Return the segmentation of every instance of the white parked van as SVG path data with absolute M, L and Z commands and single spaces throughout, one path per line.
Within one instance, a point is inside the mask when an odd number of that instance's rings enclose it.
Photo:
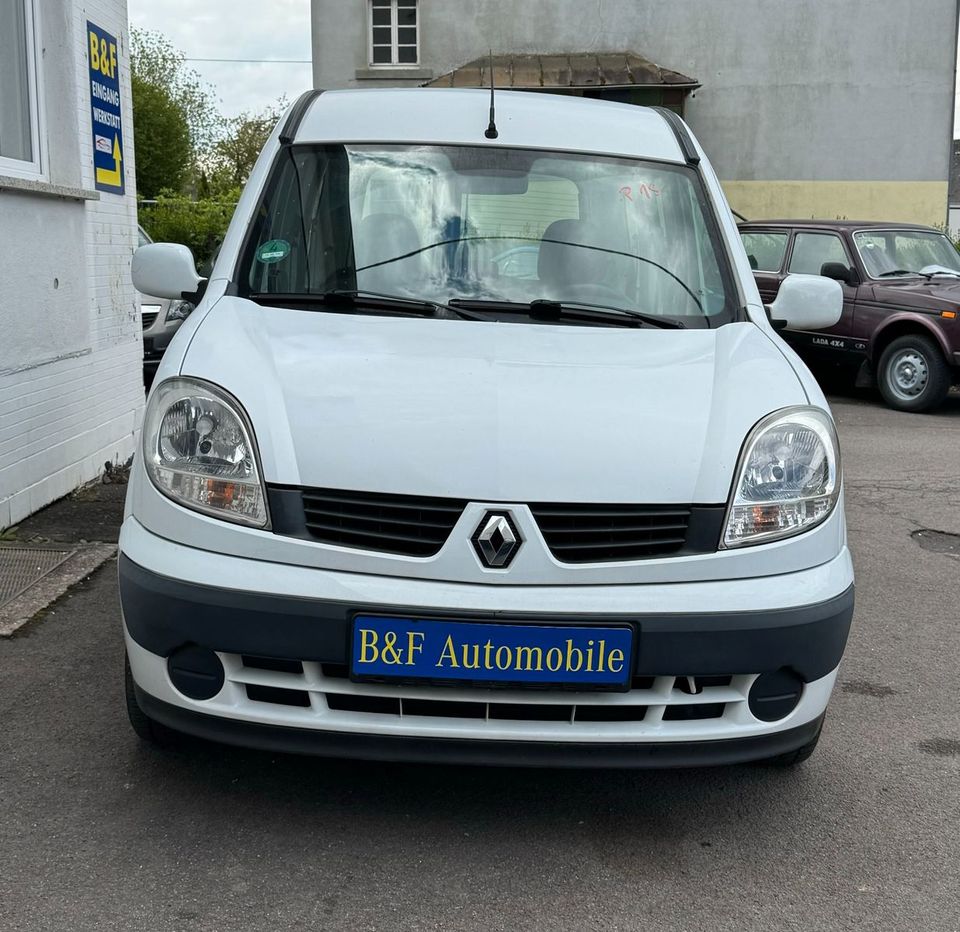
M 779 320 L 803 331 L 831 325 L 841 314 L 841 286 L 821 277 L 789 276 L 768 316 L 716 176 L 686 126 L 672 112 L 537 94 L 499 93 L 492 122 L 484 90 L 415 90 L 312 92 L 295 103 L 270 139 L 245 190 L 209 281 L 201 281 L 184 246 L 146 245 L 134 257 L 134 281 L 141 292 L 198 303 L 166 352 L 150 394 L 121 537 L 120 574 L 130 719 L 141 738 L 162 742 L 181 732 L 259 748 L 374 758 L 598 766 L 670 766 L 772 759 L 791 764 L 809 755 L 817 742 L 852 618 L 853 578 L 842 505 L 840 453 L 830 411 L 811 374 L 774 332 Z

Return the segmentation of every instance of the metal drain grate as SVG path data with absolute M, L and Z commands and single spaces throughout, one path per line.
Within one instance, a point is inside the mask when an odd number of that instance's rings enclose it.
M 72 550 L 0 546 L 0 607 L 11 601 L 59 566 L 76 551 Z

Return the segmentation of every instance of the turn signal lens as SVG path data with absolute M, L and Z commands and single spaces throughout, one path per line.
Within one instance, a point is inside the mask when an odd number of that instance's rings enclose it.
M 220 518 L 256 527 L 266 527 L 268 522 L 265 496 L 258 468 L 258 458 L 249 421 L 238 402 L 221 389 L 202 381 L 179 378 L 162 383 L 151 396 L 144 422 L 144 460 L 148 475 L 159 491 L 186 507 Z
M 796 407 L 773 413 L 758 423 L 747 438 L 741 458 L 727 519 L 723 545 L 728 548 L 780 539 L 806 531 L 824 521 L 835 507 L 840 492 L 840 466 L 839 449 L 834 426 L 826 412 L 813 407 Z

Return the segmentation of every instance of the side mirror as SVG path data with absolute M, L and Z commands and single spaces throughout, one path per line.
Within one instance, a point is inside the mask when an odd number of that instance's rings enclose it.
M 832 327 L 839 322 L 843 309 L 843 292 L 838 282 L 826 277 L 801 274 L 789 274 L 781 284 L 776 300 L 769 306 L 772 318 L 784 321 L 786 329 L 797 330 L 818 330 Z
M 837 262 L 827 262 L 822 265 L 820 272 L 821 276 L 838 282 L 852 286 L 859 284 L 859 277 L 855 269 L 847 267 L 845 264 Z
M 168 299 L 187 299 L 194 300 L 205 280 L 197 273 L 192 252 L 185 245 L 165 243 L 146 244 L 135 251 L 132 263 L 132 277 L 135 288 L 143 294 Z

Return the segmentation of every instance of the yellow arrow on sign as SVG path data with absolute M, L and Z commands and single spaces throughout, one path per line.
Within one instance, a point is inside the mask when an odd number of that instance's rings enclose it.
M 119 142 L 119 136 L 115 134 L 113 149 L 114 168 L 112 170 L 99 167 L 96 168 L 96 179 L 97 183 L 112 187 L 122 187 L 122 155 Z

